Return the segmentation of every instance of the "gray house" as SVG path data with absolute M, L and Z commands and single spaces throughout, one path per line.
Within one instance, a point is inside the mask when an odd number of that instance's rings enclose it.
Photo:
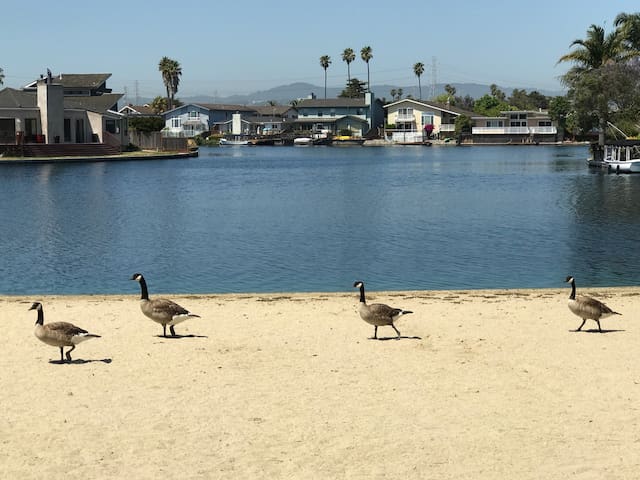
M 88 144 L 94 149 L 57 148 L 54 154 L 59 155 L 89 154 L 94 150 L 97 154 L 118 153 L 127 142 L 126 131 L 126 119 L 116 111 L 117 104 L 122 95 L 112 93 L 105 85 L 105 79 L 110 75 L 102 74 L 98 76 L 70 75 L 64 77 L 53 77 L 50 72 L 45 76 L 26 86 L 21 90 L 6 88 L 0 91 L 0 144 L 26 146 L 31 145 L 65 145 Z M 90 81 L 83 87 L 81 86 L 88 77 L 94 78 L 99 77 L 96 81 Z M 46 149 L 40 149 L 38 154 L 47 155 Z

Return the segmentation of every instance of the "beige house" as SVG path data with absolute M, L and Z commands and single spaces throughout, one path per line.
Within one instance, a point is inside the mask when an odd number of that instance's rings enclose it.
M 471 117 L 473 113 L 449 105 L 436 102 L 405 98 L 384 106 L 387 112 L 387 126 L 385 130 L 387 139 L 395 143 L 419 143 L 427 140 L 427 133 L 431 128 L 431 137 L 441 139 L 455 136 L 455 118 L 463 114 Z

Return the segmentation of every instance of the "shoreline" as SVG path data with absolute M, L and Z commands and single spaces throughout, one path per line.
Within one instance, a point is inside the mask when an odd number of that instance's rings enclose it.
M 640 287 L 578 287 L 578 294 L 593 295 L 623 315 L 602 319 L 603 334 L 591 320 L 577 333 L 581 320 L 567 309 L 570 286 L 548 289 L 393 291 L 366 291 L 368 303 L 384 303 L 415 312 L 396 323 L 403 337 L 397 340 L 391 327 L 379 327 L 377 340 L 370 340 L 374 328 L 360 319 L 358 311 L 359 292 L 240 294 L 161 294 L 202 317 L 176 325 L 177 338 L 162 338 L 162 327 L 143 316 L 139 307 L 139 292 L 111 295 L 30 295 L 0 296 L 5 333 L 0 382 L 6 405 L 0 428 L 5 433 L 0 454 L 0 477 L 5 478 L 185 478 L 434 478 L 445 479 L 634 478 L 640 466 L 640 408 L 636 399 L 640 396 Z M 59 349 L 41 343 L 34 335 L 35 312 L 27 310 L 32 301 L 42 301 L 45 324 L 63 320 L 102 336 L 77 345 L 71 363 L 59 363 Z

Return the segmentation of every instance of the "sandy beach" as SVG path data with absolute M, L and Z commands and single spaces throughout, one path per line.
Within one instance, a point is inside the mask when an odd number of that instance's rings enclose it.
M 582 332 L 574 332 L 581 321 L 566 308 L 570 289 L 469 291 L 367 292 L 369 303 L 380 302 L 414 311 L 397 324 L 403 338 L 396 340 L 391 327 L 379 327 L 379 340 L 371 340 L 373 328 L 358 318 L 358 292 L 297 294 L 165 295 L 202 317 L 176 326 L 178 338 L 161 338 L 162 327 L 141 315 L 137 295 L 89 296 L 0 297 L 5 335 L 0 363 L 3 413 L 0 417 L 0 479 L 104 479 L 249 479 L 253 478 L 350 479 L 432 478 L 437 479 L 637 479 L 640 463 L 640 288 L 578 288 L 578 292 L 598 298 L 623 315 L 602 320 L 603 333 L 598 333 L 595 322 L 588 321 Z M 71 363 L 59 364 L 59 349 L 41 343 L 33 334 L 36 312 L 27 310 L 33 301 L 43 302 L 45 323 L 65 320 L 102 336 L 77 346 Z

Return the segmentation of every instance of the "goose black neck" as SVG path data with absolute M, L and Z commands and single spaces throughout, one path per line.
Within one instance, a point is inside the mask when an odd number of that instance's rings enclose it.
M 366 303 L 365 298 L 365 294 L 364 285 L 360 285 L 360 302 L 362 303 Z
M 147 285 L 145 280 L 142 276 L 139 281 L 141 289 L 141 300 L 147 300 L 149 299 Z
M 44 319 L 43 311 L 41 308 L 37 310 L 37 318 L 36 325 L 43 325 Z
M 572 289 L 571 294 L 569 298 L 572 300 L 574 300 L 576 295 L 576 291 L 575 282 L 573 279 L 571 282 Z

